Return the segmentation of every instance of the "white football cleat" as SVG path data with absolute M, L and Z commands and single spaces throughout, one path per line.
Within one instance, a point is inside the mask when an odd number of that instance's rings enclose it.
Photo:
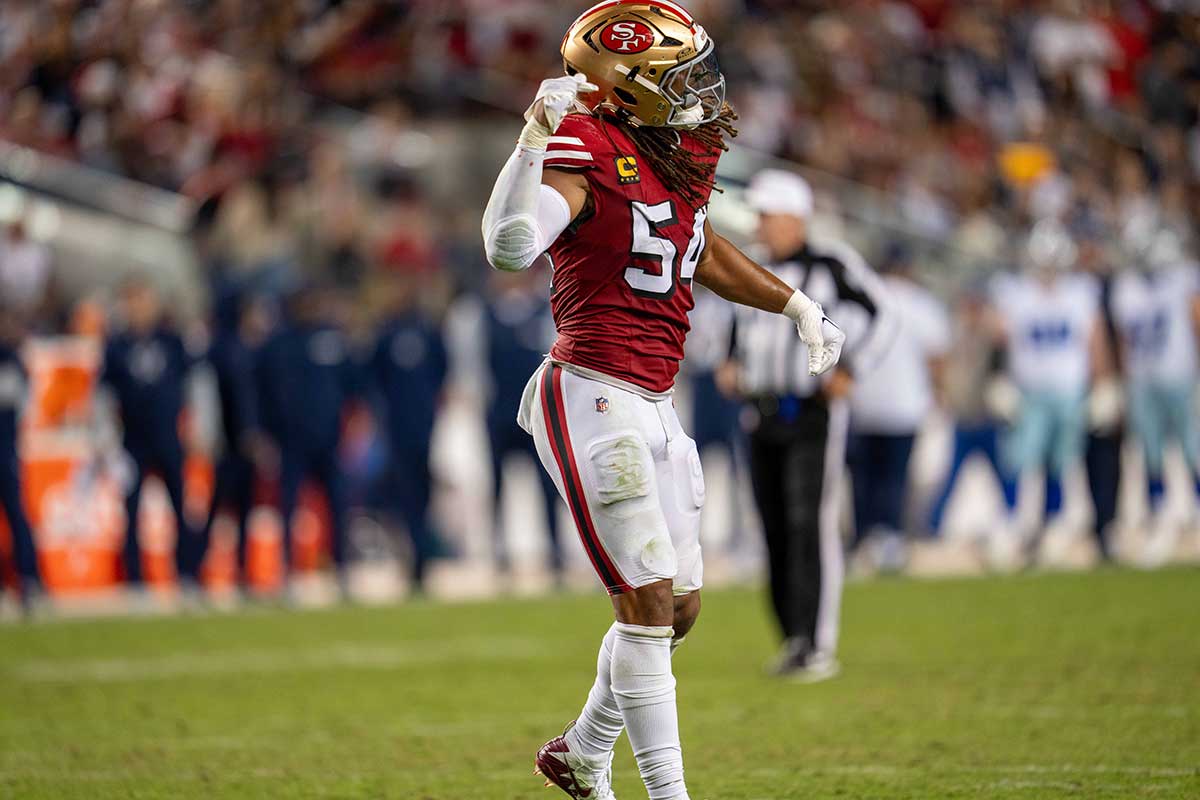
M 565 739 L 565 735 L 575 723 L 571 722 L 564 731 L 564 735 L 556 737 L 543 745 L 535 757 L 535 774 L 544 777 L 546 786 L 557 786 L 574 800 L 616 800 L 611 788 L 611 769 L 613 753 L 600 757 L 585 757 L 572 752 Z
M 795 682 L 807 684 L 820 682 L 834 678 L 840 673 L 840 664 L 833 655 L 822 651 L 814 651 L 807 656 L 803 663 L 782 676 L 787 679 Z
M 813 648 L 806 637 L 796 637 L 785 640 L 780 655 L 769 671 L 776 677 L 800 683 L 815 683 L 834 678 L 840 671 L 840 664 L 831 653 Z

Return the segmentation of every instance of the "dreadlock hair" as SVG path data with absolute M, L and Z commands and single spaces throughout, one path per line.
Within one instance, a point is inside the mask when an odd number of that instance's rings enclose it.
M 678 130 L 668 127 L 635 126 L 625 119 L 617 119 L 617 125 L 635 145 L 641 158 L 650 169 L 666 186 L 678 192 L 689 202 L 699 202 L 711 190 L 722 191 L 714 186 L 715 172 L 711 164 L 701 160 L 699 155 L 683 147 Z M 688 135 L 705 149 L 704 155 L 713 156 L 729 149 L 726 137 L 735 138 L 738 133 L 734 123 L 739 117 L 729 104 L 724 104 L 716 119 L 688 131 Z

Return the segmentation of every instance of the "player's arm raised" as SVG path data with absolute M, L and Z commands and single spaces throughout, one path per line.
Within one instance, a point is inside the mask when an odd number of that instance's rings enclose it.
M 838 362 L 845 339 L 844 333 L 825 316 L 821 306 L 798 289 L 794 289 L 744 254 L 725 238 L 719 235 L 706 222 L 705 231 L 707 244 L 695 271 L 695 280 L 721 297 L 732 302 L 787 316 L 796 323 L 801 340 L 809 347 L 809 370 L 814 375 L 824 374 Z
M 521 132 L 517 147 L 506 163 L 497 179 L 483 217 L 482 230 L 488 262 L 497 269 L 515 272 L 527 269 L 541 256 L 581 210 L 586 199 L 586 181 L 554 170 L 544 171 L 546 151 L 551 136 L 565 117 L 575 107 L 578 94 L 597 90 L 582 75 L 549 79 L 542 83 L 535 101 L 526 112 L 527 123 Z

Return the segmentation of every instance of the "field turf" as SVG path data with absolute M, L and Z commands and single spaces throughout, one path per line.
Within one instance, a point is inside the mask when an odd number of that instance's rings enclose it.
M 510 799 L 562 797 L 530 775 L 533 751 L 575 714 L 592 679 L 596 646 L 608 620 L 607 600 L 594 594 L 464 605 L 411 604 L 387 609 L 347 608 L 300 613 L 255 609 L 231 615 L 0 626 L 0 798 L 56 800 L 282 798 Z M 1200 571 L 1179 569 L 1155 573 L 1117 571 L 940 582 L 882 581 L 850 586 L 845 599 L 841 678 L 807 687 L 771 681 L 761 671 L 775 644 L 760 593 L 748 590 L 711 591 L 700 624 L 676 657 L 685 758 L 693 800 L 774 800 L 778 798 L 1200 798 Z M 646 798 L 624 737 L 616 758 L 618 798 Z

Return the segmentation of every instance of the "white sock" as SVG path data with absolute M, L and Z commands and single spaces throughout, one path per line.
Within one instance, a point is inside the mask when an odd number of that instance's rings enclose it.
M 621 712 L 638 767 L 650 800 L 687 800 L 677 716 L 675 682 L 671 669 L 671 627 L 649 627 L 617 623 L 614 627 L 616 634 L 612 649 L 612 693 Z
M 613 751 L 615 744 L 623 729 L 624 723 L 611 689 L 611 669 L 613 646 L 617 634 L 615 622 L 603 638 L 597 659 L 597 676 L 584 707 L 575 724 L 566 734 L 566 741 L 572 752 L 587 757 L 606 756 Z
M 624 728 L 624 722 L 612 691 L 611 668 L 613 643 L 616 636 L 616 623 L 607 630 L 599 651 L 597 665 L 597 676 L 584 707 L 575 724 L 565 736 L 568 745 L 573 752 L 586 757 L 599 757 L 608 755 L 614 749 L 616 742 Z M 686 637 L 671 638 L 670 648 L 671 656 L 684 641 Z

